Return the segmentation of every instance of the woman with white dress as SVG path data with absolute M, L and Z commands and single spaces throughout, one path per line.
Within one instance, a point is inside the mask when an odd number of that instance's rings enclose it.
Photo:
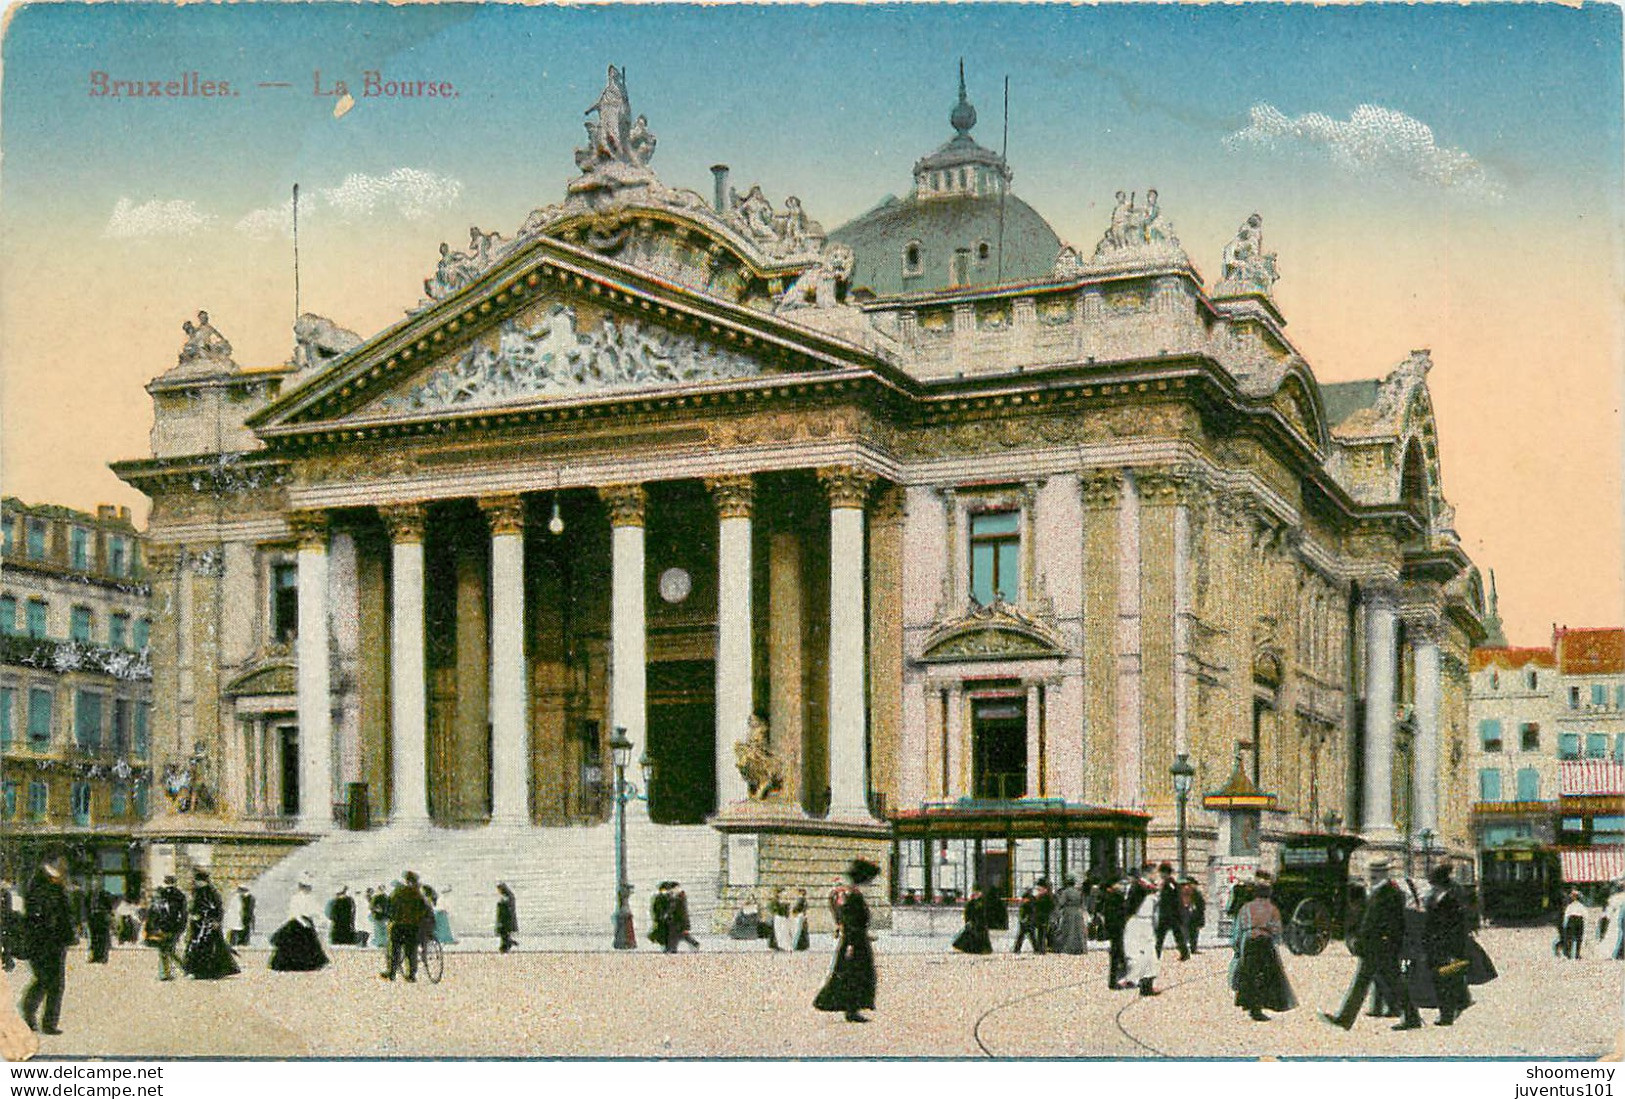
M 1158 894 L 1157 888 L 1142 878 L 1134 882 L 1128 895 L 1126 910 L 1131 913 L 1123 932 L 1123 947 L 1127 963 L 1125 987 L 1138 986 L 1140 996 L 1151 996 L 1159 994 L 1152 986 L 1159 973 L 1159 961 L 1156 949 L 1156 925 Z
M 316 925 L 318 907 L 311 882 L 307 879 L 301 879 L 289 900 L 285 923 L 269 938 L 273 948 L 268 967 L 277 972 L 308 972 L 324 968 L 328 963 Z

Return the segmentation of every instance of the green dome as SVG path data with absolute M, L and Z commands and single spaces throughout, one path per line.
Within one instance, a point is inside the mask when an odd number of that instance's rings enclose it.
M 915 193 L 901 199 L 889 197 L 875 208 L 830 233 L 830 240 L 850 246 L 856 258 L 852 286 L 868 288 L 880 296 L 1032 281 L 1049 276 L 1061 247 L 1060 239 L 1044 218 L 1025 202 L 1009 194 L 1003 198 L 1003 261 L 1000 275 L 1000 199 L 998 195 L 957 195 L 922 199 Z M 955 277 L 956 254 L 962 250 L 962 271 Z
M 980 145 L 969 134 L 977 114 L 967 98 L 961 61 L 958 99 L 949 116 L 956 135 L 914 165 L 915 189 L 903 199 L 889 197 L 873 209 L 830 233 L 829 240 L 851 247 L 856 262 L 851 284 L 883 296 L 1034 281 L 1049 276 L 1062 245 L 1055 231 L 1033 208 L 1008 193 L 1011 171 L 1001 155 Z

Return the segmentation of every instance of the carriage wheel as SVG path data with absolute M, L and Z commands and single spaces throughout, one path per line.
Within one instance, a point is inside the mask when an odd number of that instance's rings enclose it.
M 430 982 L 436 984 L 440 983 L 444 970 L 444 952 L 441 944 L 436 938 L 429 938 L 422 945 L 422 958 L 425 974 Z
M 1327 906 L 1316 898 L 1305 898 L 1294 910 L 1285 937 L 1289 947 L 1296 955 L 1319 955 L 1332 938 L 1332 918 Z

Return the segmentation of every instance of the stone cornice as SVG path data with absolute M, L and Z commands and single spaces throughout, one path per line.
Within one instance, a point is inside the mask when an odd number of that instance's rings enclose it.
M 327 513 L 321 510 L 301 510 L 287 513 L 284 518 L 291 533 L 300 551 L 323 550 L 327 548 L 330 523 Z
M 645 524 L 646 492 L 642 484 L 602 485 L 597 491 L 610 512 L 611 527 L 641 527 Z

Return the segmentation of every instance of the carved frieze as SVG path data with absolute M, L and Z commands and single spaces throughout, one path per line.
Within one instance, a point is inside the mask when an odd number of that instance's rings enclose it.
M 1084 471 L 1080 478 L 1080 486 L 1084 507 L 1093 510 L 1115 510 L 1120 504 L 1123 486 L 1122 473 L 1116 469 L 1093 469 Z
M 1055 626 L 1024 613 L 1000 599 L 986 606 L 971 603 L 965 613 L 934 628 L 922 647 L 920 661 L 926 663 L 981 660 L 1005 660 L 1062 657 L 1066 651 Z
M 1186 466 L 1169 466 L 1138 469 L 1134 471 L 1135 485 L 1142 503 L 1149 505 L 1191 504 L 1196 500 L 1203 487 L 1201 479 L 1193 468 Z
M 612 526 L 643 526 L 646 504 L 646 491 L 641 483 L 600 486 L 598 492 L 609 511 Z
M 761 371 L 754 359 L 716 346 L 690 335 L 607 314 L 594 326 L 580 331 L 574 306 L 555 301 L 532 326 L 513 318 L 497 328 L 495 347 L 483 340 L 468 348 L 459 358 L 430 372 L 409 389 L 379 402 L 384 411 L 407 412 L 484 407 L 543 398 L 753 376 Z

